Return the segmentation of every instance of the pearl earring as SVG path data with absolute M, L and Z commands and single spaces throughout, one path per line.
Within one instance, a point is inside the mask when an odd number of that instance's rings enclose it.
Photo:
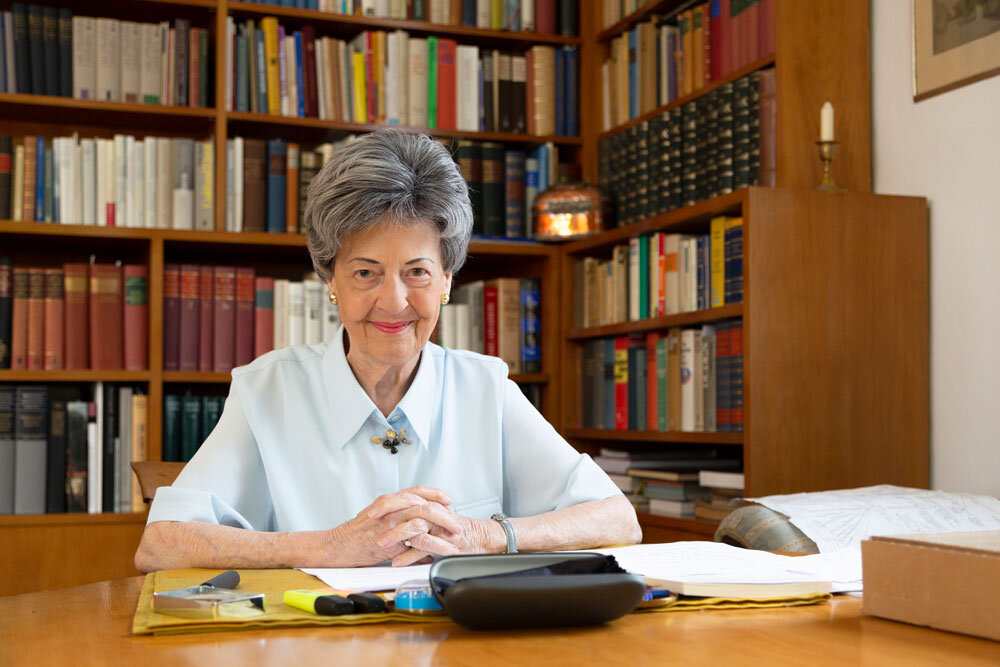
M 450 295 L 447 293 L 443 293 L 441 296 L 441 303 L 444 305 L 449 303 L 450 301 Z

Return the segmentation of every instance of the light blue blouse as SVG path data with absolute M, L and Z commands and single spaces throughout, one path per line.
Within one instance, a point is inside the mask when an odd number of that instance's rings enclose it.
M 269 353 L 234 371 L 231 389 L 218 425 L 171 486 L 159 488 L 151 507 L 147 521 L 198 521 L 265 531 L 327 530 L 352 518 L 379 496 L 419 484 L 441 489 L 453 499 L 452 510 L 472 518 L 487 518 L 501 509 L 511 516 L 528 516 L 620 494 L 617 487 L 589 456 L 577 453 L 534 408 L 507 375 L 507 365 L 497 358 L 426 344 L 414 380 L 401 401 L 386 420 L 356 380 L 345 357 L 342 327 L 329 343 L 289 347 Z M 391 429 L 405 430 L 409 445 L 402 445 L 395 456 L 370 439 Z

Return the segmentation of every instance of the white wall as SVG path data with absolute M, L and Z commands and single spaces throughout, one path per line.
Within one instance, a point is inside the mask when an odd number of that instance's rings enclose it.
M 927 196 L 930 206 L 931 404 L 932 488 L 1000 495 L 1000 77 L 994 77 L 916 103 L 912 101 L 910 0 L 872 0 L 872 60 L 873 186 L 877 193 Z

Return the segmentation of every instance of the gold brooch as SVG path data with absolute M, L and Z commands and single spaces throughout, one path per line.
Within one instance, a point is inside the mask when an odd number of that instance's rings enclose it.
M 372 436 L 371 441 L 375 444 L 380 444 L 384 449 L 388 450 L 393 454 L 398 454 L 398 447 L 402 444 L 411 444 L 405 437 L 406 429 L 397 432 L 389 428 L 386 432 L 384 437 L 376 436 Z

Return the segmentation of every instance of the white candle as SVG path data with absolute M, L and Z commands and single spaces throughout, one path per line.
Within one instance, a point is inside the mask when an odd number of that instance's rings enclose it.
M 830 101 L 826 101 L 821 110 L 821 141 L 834 141 L 834 108 Z

